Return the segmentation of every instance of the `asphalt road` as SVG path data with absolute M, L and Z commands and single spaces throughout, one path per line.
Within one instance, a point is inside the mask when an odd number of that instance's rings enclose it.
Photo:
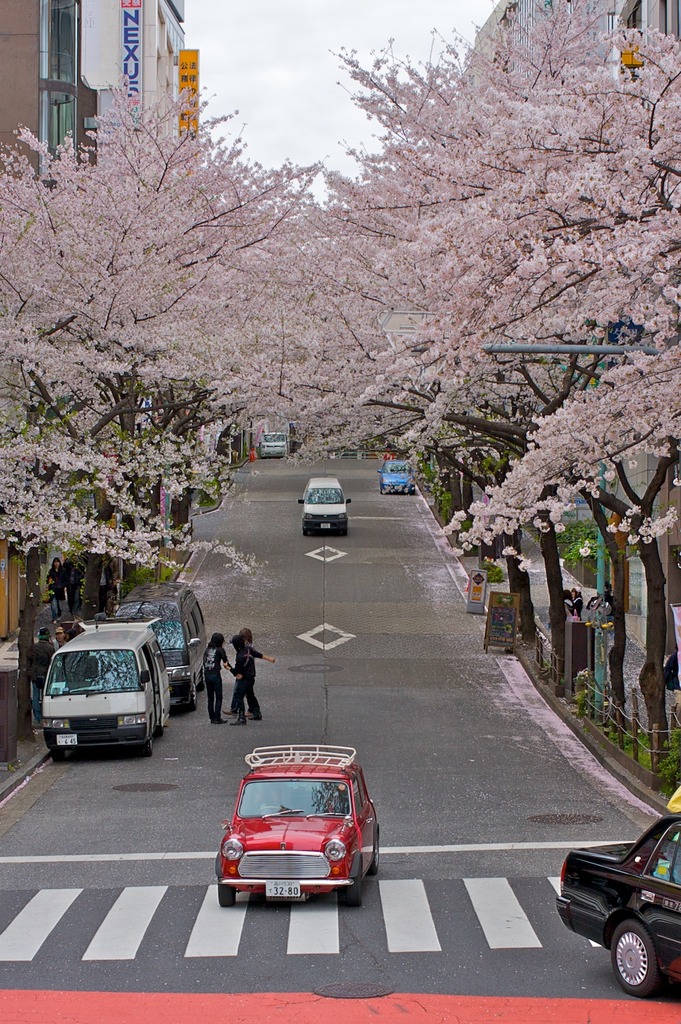
M 80 753 L 62 765 L 47 764 L 40 778 L 15 797 L 14 823 L 0 837 L 0 988 L 165 992 L 312 992 L 326 985 L 371 986 L 397 992 L 546 998 L 586 996 L 626 1001 L 611 975 L 607 953 L 565 930 L 554 909 L 555 879 L 570 845 L 634 838 L 654 815 L 602 770 L 541 701 L 514 658 L 483 653 L 481 618 L 467 615 L 461 591 L 465 581 L 421 496 L 379 496 L 374 462 L 342 460 L 311 466 L 261 461 L 242 471 L 220 510 L 196 519 L 195 538 L 221 540 L 258 559 L 252 574 L 237 571 L 218 553 L 195 555 L 187 573 L 204 609 L 208 630 L 230 635 L 248 624 L 260 650 L 277 658 L 276 665 L 259 662 L 257 688 L 264 720 L 241 728 L 210 726 L 202 693 L 198 712 L 174 715 L 152 758 Z M 363 908 L 338 907 L 333 895 L 295 906 L 254 902 L 218 911 L 212 885 L 214 856 L 248 753 L 256 744 L 324 742 L 355 746 L 379 813 L 383 853 L 379 878 L 366 880 Z M 300 497 L 306 478 L 321 471 L 337 473 L 351 501 L 348 537 L 302 537 Z

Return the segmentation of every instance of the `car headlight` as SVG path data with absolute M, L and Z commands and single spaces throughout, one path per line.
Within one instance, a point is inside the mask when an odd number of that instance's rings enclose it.
M 312 514 L 306 513 L 303 514 L 303 519 L 306 520 L 310 520 L 314 518 Z
M 224 840 L 221 847 L 223 856 L 228 860 L 235 861 L 242 857 L 244 850 L 243 844 L 238 839 L 230 838 Z
M 342 860 L 346 856 L 347 850 L 345 844 L 341 841 L 337 839 L 332 839 L 324 846 L 324 852 L 328 860 L 334 862 Z
M 70 720 L 67 718 L 42 718 L 42 724 L 44 728 L 70 729 Z
M 118 716 L 117 721 L 118 726 L 125 726 L 142 725 L 146 724 L 146 714 L 142 713 L 143 714 L 124 715 Z

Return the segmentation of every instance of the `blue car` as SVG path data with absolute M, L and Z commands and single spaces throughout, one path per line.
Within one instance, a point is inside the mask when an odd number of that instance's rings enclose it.
M 415 477 L 412 468 L 407 462 L 398 460 L 385 460 L 379 470 L 379 489 L 381 494 L 390 493 L 401 493 L 413 495 L 416 493 Z

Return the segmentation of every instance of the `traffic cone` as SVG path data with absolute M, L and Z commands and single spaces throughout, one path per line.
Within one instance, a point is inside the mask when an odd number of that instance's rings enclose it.
M 253 462 L 256 461 L 257 457 L 256 451 L 255 447 L 251 447 L 249 453 L 249 462 Z

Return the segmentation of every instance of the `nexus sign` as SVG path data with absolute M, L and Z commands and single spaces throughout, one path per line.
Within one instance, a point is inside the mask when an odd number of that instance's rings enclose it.
M 122 72 L 127 82 L 127 93 L 129 97 L 138 96 L 142 90 L 142 65 L 141 56 L 142 52 L 143 0 L 121 0 L 122 64 Z

